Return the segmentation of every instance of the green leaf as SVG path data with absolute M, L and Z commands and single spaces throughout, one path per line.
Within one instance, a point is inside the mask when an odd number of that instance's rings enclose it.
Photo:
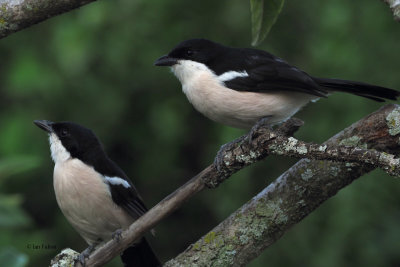
M 0 249 L 0 266 L 17 267 L 22 267 L 27 266 L 28 260 L 28 256 L 22 253 L 21 253 L 14 248 L 12 247 L 8 247 Z
M 284 0 L 250 0 L 251 15 L 252 25 L 252 45 L 255 46 L 262 42 L 265 39 L 271 28 L 276 21 L 281 11 L 284 4 Z

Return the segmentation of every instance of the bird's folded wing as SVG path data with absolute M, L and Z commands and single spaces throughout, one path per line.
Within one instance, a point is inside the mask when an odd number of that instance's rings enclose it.
M 315 82 L 311 76 L 295 67 L 290 65 L 281 59 L 268 53 L 257 55 L 249 55 L 246 59 L 245 64 L 242 65 L 238 71 L 246 72 L 248 76 L 241 76 L 224 82 L 228 88 L 240 91 L 261 92 L 288 91 L 300 92 L 317 96 L 324 97 L 328 92 L 322 88 Z

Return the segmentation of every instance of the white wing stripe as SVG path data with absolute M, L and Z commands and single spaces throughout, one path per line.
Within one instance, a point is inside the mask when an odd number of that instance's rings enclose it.
M 224 82 L 240 77 L 247 77 L 249 76 L 247 72 L 245 71 L 240 72 L 236 71 L 230 71 L 223 73 L 217 77 L 219 81 Z
M 109 183 L 113 185 L 121 185 L 125 187 L 125 188 L 129 188 L 130 186 L 130 184 L 125 180 L 119 177 L 111 177 L 105 176 L 105 180 Z

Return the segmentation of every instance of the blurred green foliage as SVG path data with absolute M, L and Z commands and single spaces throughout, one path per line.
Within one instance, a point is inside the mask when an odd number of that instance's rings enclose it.
M 27 260 L 29 266 L 47 266 L 51 258 L 63 248 L 85 249 L 85 243 L 66 221 L 57 206 L 52 185 L 52 168 L 46 135 L 31 123 L 34 119 L 68 120 L 80 123 L 94 130 L 102 141 L 111 158 L 121 166 L 135 183 L 148 206 L 152 206 L 211 163 L 219 146 L 241 135 L 242 131 L 216 124 L 195 111 L 182 93 L 178 80 L 166 69 L 154 67 L 152 62 L 182 40 L 195 37 L 205 37 L 228 45 L 242 47 L 251 46 L 250 10 L 248 1 L 168 1 L 106 1 L 102 0 L 49 20 L 0 40 L 0 165 L 11 159 L 7 177 L 0 177 L 1 204 L 0 209 L 0 266 L 23 266 Z M 378 0 L 362 1 L 331 0 L 325 1 L 288 1 L 265 42 L 260 47 L 317 76 L 357 80 L 400 89 L 399 63 L 400 25 L 393 21 L 389 8 Z M 399 181 L 375 170 L 346 188 L 293 228 L 280 240 L 249 265 L 251 266 L 400 266 L 400 214 Z M 238 208 L 296 161 L 284 157 L 272 157 L 243 170 L 216 189 L 203 191 L 156 227 L 157 235 L 149 240 L 163 261 L 175 256 Z M 296 115 L 307 122 L 296 136 L 306 141 L 321 142 L 362 117 L 379 108 L 381 104 L 362 98 L 338 93 L 308 106 Z M 11 161 L 17 157 L 26 157 L 18 167 Z M 14 173 L 14 168 L 21 168 L 24 172 Z M 106 266 L 119 266 L 117 260 Z M 4 258 L 16 263 L 4 263 Z M 46 244 L 57 249 L 46 249 Z
M 4 248 L 0 250 L 0 262 L 2 266 L 6 266 L 21 267 L 26 266 L 28 259 L 27 255 L 20 253 L 14 249 L 12 248 Z

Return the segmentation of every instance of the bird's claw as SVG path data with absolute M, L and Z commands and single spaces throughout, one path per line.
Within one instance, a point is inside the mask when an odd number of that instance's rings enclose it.
M 76 260 L 80 262 L 82 266 L 85 266 L 86 258 L 89 258 L 90 253 L 94 250 L 95 246 L 94 245 L 90 245 L 89 247 L 85 249 L 82 253 L 81 252 Z
M 251 129 L 248 135 L 249 144 L 251 145 L 255 137 L 256 138 L 259 134 L 259 130 L 263 128 L 267 128 L 270 130 L 272 130 L 272 125 L 268 122 L 270 121 L 270 117 L 268 116 L 266 117 L 264 117 L 257 121 L 256 123 Z
M 225 166 L 224 156 L 225 158 L 227 148 L 229 147 L 232 142 L 230 143 L 229 143 L 222 145 L 218 151 L 216 156 L 214 160 L 214 165 L 215 165 L 218 172 L 221 172 L 222 170 L 222 166 Z
M 122 237 L 122 229 L 118 229 L 113 233 L 112 234 L 112 239 L 116 241 L 117 242 L 119 242 Z
M 218 172 L 222 172 L 225 167 L 229 166 L 229 162 L 226 161 L 227 152 L 231 150 L 235 147 L 238 145 L 236 144 L 243 142 L 243 141 L 246 136 L 243 136 L 235 140 L 225 144 L 221 146 L 214 160 L 214 165 L 215 165 Z
M 235 147 L 237 143 L 241 143 L 242 142 L 247 138 L 248 138 L 249 145 L 252 145 L 252 142 L 259 134 L 260 129 L 263 128 L 268 127 L 269 129 L 273 129 L 272 128 L 269 122 L 270 118 L 270 117 L 267 116 L 260 119 L 251 129 L 248 135 L 242 136 L 242 137 L 238 139 L 228 143 L 221 146 L 214 160 L 214 165 L 219 173 L 224 171 L 222 170 L 230 164 L 226 160 L 226 156 L 228 151 Z
M 85 267 L 85 261 L 88 255 L 83 255 L 83 253 L 82 253 L 80 254 L 79 255 L 77 260 L 81 263 L 81 265 L 84 267 Z

